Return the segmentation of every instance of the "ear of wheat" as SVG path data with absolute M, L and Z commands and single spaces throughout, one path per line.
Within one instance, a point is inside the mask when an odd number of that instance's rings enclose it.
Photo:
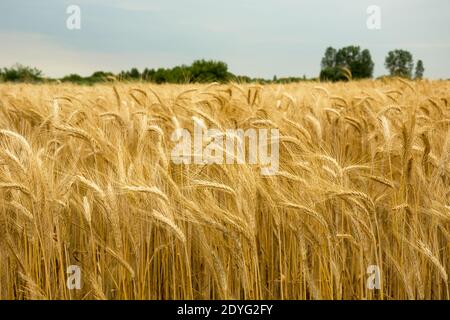
M 65 84 L 0 84 L 0 299 L 449 299 L 450 238 L 450 131 L 449 81 L 411 81 L 387 79 L 380 81 L 355 81 L 334 84 L 309 82 L 278 85 L 212 84 L 160 85 L 115 83 L 92 86 L 80 86 Z M 194 124 L 202 130 L 216 129 L 223 133 L 220 138 L 236 139 L 227 129 L 279 129 L 279 170 L 276 176 L 261 176 L 258 165 L 235 162 L 231 164 L 178 164 L 171 161 L 172 139 L 193 131 Z M 66 269 L 73 265 L 81 267 L 83 287 L 76 291 L 68 290 Z M 375 291 L 368 288 L 368 266 L 379 266 L 381 287 Z

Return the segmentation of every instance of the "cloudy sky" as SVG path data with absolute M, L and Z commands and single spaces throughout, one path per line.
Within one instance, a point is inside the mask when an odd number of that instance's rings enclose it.
M 432 78 L 450 78 L 450 0 L 230 0 L 224 1 L 201 0 L 0 0 L 0 67 L 9 66 L 17 62 L 38 67 L 48 76 L 60 76 L 71 73 L 87 75 L 98 69 L 116 72 L 133 67 L 144 68 L 170 67 L 180 64 L 190 64 L 193 60 L 201 58 L 227 61 L 231 72 L 258 77 L 287 76 L 317 76 L 320 70 L 320 61 L 327 46 L 340 47 L 355 44 L 370 50 L 374 59 L 376 76 L 386 73 L 384 66 L 384 58 L 389 50 L 400 48 L 409 50 L 416 60 L 423 59 L 425 67 L 425 76 Z M 81 9 L 81 30 L 68 30 L 66 26 L 68 5 L 78 5 Z M 381 7 L 381 30 L 369 30 L 366 25 L 368 15 L 366 11 L 371 4 Z

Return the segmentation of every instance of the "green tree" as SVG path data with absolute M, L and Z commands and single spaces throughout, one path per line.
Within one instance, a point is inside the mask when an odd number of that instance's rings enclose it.
M 229 78 L 228 67 L 226 63 L 219 61 L 215 61 L 197 60 L 191 65 L 190 70 L 193 83 L 194 82 L 204 83 L 211 82 L 226 82 Z
M 365 49 L 361 51 L 360 46 L 348 46 L 337 50 L 331 47 L 327 48 L 321 62 L 321 68 L 320 79 L 324 81 L 337 81 L 353 79 L 371 78 L 373 75 L 374 64 L 369 50 Z
M 411 78 L 414 65 L 413 61 L 413 57 L 411 53 L 405 50 L 397 49 L 396 50 L 390 51 L 387 56 L 385 60 L 385 66 L 389 71 L 391 76 L 398 76 L 407 78 Z
M 35 68 L 30 67 L 19 64 L 16 64 L 9 68 L 3 68 L 2 75 L 3 80 L 5 81 L 18 82 L 22 82 L 39 81 L 43 80 L 42 71 Z
M 415 72 L 415 79 L 421 79 L 423 78 L 424 70 L 425 70 L 423 64 L 422 60 L 418 60 L 416 65 Z
M 142 73 L 142 79 L 145 81 L 152 81 L 153 79 L 154 73 L 155 75 L 155 71 L 156 70 L 152 69 L 145 68 Z
M 132 68 L 129 73 L 129 78 L 134 79 L 139 79 L 141 75 L 140 74 L 139 70 L 136 68 Z
M 88 84 L 93 84 L 95 83 L 109 81 L 107 80 L 111 77 L 114 77 L 114 74 L 110 72 L 98 71 L 96 71 L 89 77 L 84 78 L 84 82 Z
M 153 81 L 158 84 L 160 84 L 168 82 L 168 77 L 169 71 L 165 71 L 167 70 L 163 68 L 160 68 L 156 70 L 153 76 Z
M 337 67 L 328 67 L 326 68 L 321 70 L 320 75 L 320 77 L 319 75 L 321 81 L 330 81 L 334 82 L 341 81 L 347 81 L 348 79 L 342 69 L 343 68 Z
M 359 46 L 348 46 L 338 50 L 336 54 L 336 67 L 346 68 L 350 70 L 353 79 L 371 78 L 373 74 L 374 64 L 371 57 L 370 51 L 366 49 L 362 51 Z
M 361 56 L 359 58 L 358 62 L 356 63 L 355 70 L 350 70 L 352 71 L 352 75 L 357 77 L 364 78 L 373 78 L 374 63 L 371 56 L 369 49 L 365 49 L 361 52 Z
M 325 54 L 321 61 L 321 68 L 323 69 L 330 68 L 334 68 L 336 65 L 336 56 L 337 50 L 332 47 L 328 47 L 325 52 Z
M 86 81 L 83 77 L 77 74 L 70 74 L 66 76 L 65 76 L 60 80 L 63 82 L 69 82 L 76 83 L 80 84 Z

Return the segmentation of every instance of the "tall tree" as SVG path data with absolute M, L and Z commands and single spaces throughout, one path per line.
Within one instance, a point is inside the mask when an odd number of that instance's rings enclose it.
M 374 63 L 371 56 L 370 52 L 368 49 L 364 49 L 361 53 L 359 71 L 357 74 L 361 75 L 361 78 L 372 78 L 373 74 L 374 67 Z
M 360 54 L 360 47 L 358 46 L 349 46 L 339 49 L 336 55 L 336 65 L 342 67 L 346 67 L 350 69 L 355 63 L 355 62 L 359 60 L 358 58 Z
M 336 65 L 342 68 L 343 67 L 348 68 L 352 74 L 352 78 L 357 79 L 368 78 L 372 77 L 374 65 L 369 50 L 366 49 L 362 51 L 359 46 L 347 46 L 339 50 L 336 55 Z
M 421 79 L 423 78 L 424 70 L 425 70 L 423 64 L 422 60 L 418 60 L 416 65 L 415 72 L 415 79 Z
M 321 68 L 323 69 L 328 68 L 332 68 L 336 66 L 336 56 L 337 50 L 332 47 L 328 47 L 325 52 L 325 54 L 321 62 Z
M 140 78 L 140 73 L 138 69 L 137 68 L 133 68 L 130 70 L 129 77 L 133 79 L 137 79 Z
M 336 51 L 335 49 L 331 47 L 327 48 L 324 56 L 321 62 L 321 72 L 320 79 L 330 81 L 348 80 L 350 78 L 356 79 L 371 78 L 373 73 L 374 64 L 369 50 L 365 49 L 362 52 L 360 46 L 347 46 Z
M 397 49 L 396 50 L 390 51 L 387 56 L 385 60 L 385 66 L 389 71 L 391 76 L 398 76 L 402 77 L 411 78 L 414 65 L 413 61 L 413 57 L 411 53 L 405 50 Z
M 228 80 L 229 73 L 228 72 L 228 67 L 226 63 L 220 61 L 204 60 L 198 60 L 194 61 L 190 67 L 190 73 L 192 78 L 192 82 L 206 83 L 209 82 L 224 82 Z

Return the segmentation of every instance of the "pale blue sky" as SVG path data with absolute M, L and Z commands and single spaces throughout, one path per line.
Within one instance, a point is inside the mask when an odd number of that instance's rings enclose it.
M 116 72 L 133 67 L 143 68 L 169 67 L 180 64 L 190 64 L 193 60 L 201 58 L 222 60 L 228 63 L 231 73 L 270 78 L 274 75 L 281 76 L 317 76 L 320 70 L 320 61 L 327 46 L 339 47 L 356 44 L 371 51 L 375 64 L 375 76 L 385 74 L 384 58 L 389 50 L 403 48 L 411 51 L 415 59 L 423 59 L 425 67 L 425 76 L 432 78 L 450 78 L 450 0 L 230 0 L 224 1 L 202 0 L 38 0 L 0 0 L 0 67 L 9 66 L 16 62 L 36 66 L 50 76 L 59 76 L 70 73 L 89 74 L 96 70 L 106 70 Z M 81 6 L 82 20 L 81 30 L 71 31 L 66 28 L 66 7 L 72 4 Z M 368 30 L 366 26 L 367 15 L 366 10 L 369 5 L 381 6 L 381 30 Z

